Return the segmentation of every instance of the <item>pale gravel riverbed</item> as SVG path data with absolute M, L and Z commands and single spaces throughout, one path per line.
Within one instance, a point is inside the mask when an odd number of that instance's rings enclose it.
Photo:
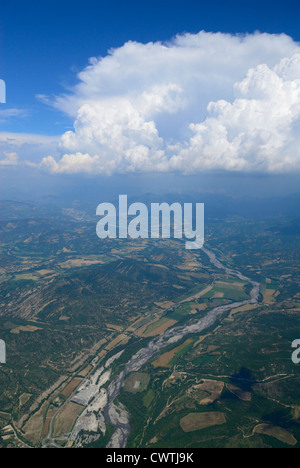
M 212 264 L 218 268 L 224 270 L 227 274 L 248 282 L 253 286 L 250 295 L 251 299 L 222 306 L 217 307 L 208 312 L 206 316 L 200 319 L 191 321 L 187 324 L 181 327 L 179 326 L 169 329 L 160 336 L 155 338 L 149 343 L 147 347 L 141 349 L 129 360 L 124 369 L 114 381 L 109 385 L 108 392 L 108 401 L 104 410 L 104 414 L 107 421 L 117 428 L 107 446 L 109 448 L 125 448 L 127 444 L 128 439 L 131 430 L 129 421 L 130 417 L 123 405 L 116 406 L 115 400 L 119 394 L 124 382 L 125 377 L 132 372 L 140 370 L 147 361 L 157 352 L 170 345 L 179 341 L 186 335 L 201 332 L 213 325 L 218 317 L 228 311 L 248 304 L 257 304 L 259 296 L 260 287 L 259 283 L 253 281 L 238 271 L 227 268 L 217 259 L 215 254 L 203 247 L 203 252 L 208 256 Z

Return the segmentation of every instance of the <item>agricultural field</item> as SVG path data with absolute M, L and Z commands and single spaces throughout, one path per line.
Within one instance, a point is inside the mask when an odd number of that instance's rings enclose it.
M 143 392 L 147 389 L 150 379 L 149 375 L 145 373 L 134 372 L 127 377 L 124 383 L 124 390 L 131 393 Z
M 226 419 L 224 413 L 216 412 L 209 412 L 207 413 L 191 413 L 184 417 L 180 421 L 180 425 L 182 429 L 185 433 L 190 432 L 202 430 L 212 426 L 221 425 L 226 423 Z
M 246 218 L 208 219 L 206 230 L 207 246 L 228 269 L 239 271 L 261 285 L 257 303 L 249 304 L 251 288 L 249 282 L 217 268 L 202 251 L 187 252 L 178 241 L 127 241 L 111 240 L 99 243 L 94 234 L 94 218 L 88 213 L 78 219 L 72 211 L 55 211 L 46 218 L 41 207 L 38 218 L 27 206 L 27 219 L 20 218 L 20 212 L 10 203 L 0 223 L 1 257 L 0 284 L 0 336 L 7 344 L 7 364 L 0 366 L 0 435 L 0 447 L 62 446 L 106 447 L 114 433 L 114 425 L 106 418 L 104 409 L 108 388 L 126 367 L 131 358 L 163 336 L 171 336 L 173 330 L 203 319 L 217 307 L 227 307 L 211 326 L 202 331 L 194 331 L 157 349 L 138 369 L 134 369 L 125 377 L 115 402 L 125 420 L 128 414 L 130 430 L 126 447 L 300 447 L 300 368 L 291 361 L 291 342 L 300 338 L 299 236 L 287 229 L 294 220 Z M 95 400 L 78 403 L 80 387 Z M 97 400 L 98 379 L 91 383 L 97 374 L 106 376 Z M 77 421 L 82 432 L 73 434 Z M 245 303 L 230 309 L 233 303 Z

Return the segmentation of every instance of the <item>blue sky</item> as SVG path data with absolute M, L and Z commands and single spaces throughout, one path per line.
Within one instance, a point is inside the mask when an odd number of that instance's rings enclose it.
M 31 118 L 10 120 L 3 128 L 12 131 L 31 131 L 39 133 L 57 134 L 59 126 L 61 130 L 72 123 L 68 119 L 64 119 L 61 113 L 57 114 L 38 102 L 35 97 L 38 94 L 58 94 L 64 91 L 64 87 L 74 84 L 77 72 L 87 65 L 89 57 L 105 55 L 110 48 L 119 47 L 129 40 L 145 43 L 151 41 L 165 41 L 180 33 L 188 32 L 196 33 L 201 30 L 219 32 L 238 33 L 253 32 L 257 30 L 272 33 L 285 33 L 292 36 L 295 40 L 300 40 L 299 18 L 300 12 L 300 3 L 293 1 L 241 1 L 163 0 L 139 1 L 113 0 L 109 2 L 100 0 L 0 0 L 1 8 L 0 22 L 1 32 L 0 66 L 1 76 L 7 82 L 7 92 L 8 106 L 21 108 L 30 113 Z
M 7 178 L 18 186 L 21 171 L 36 180 L 50 174 L 55 177 L 67 174 L 96 174 L 108 176 L 133 173 L 170 173 L 174 171 L 184 175 L 202 173 L 208 171 L 260 173 L 289 173 L 299 169 L 299 156 L 294 152 L 299 142 L 294 138 L 300 127 L 298 113 L 294 110 L 298 104 L 298 62 L 300 34 L 299 23 L 300 4 L 294 1 L 276 2 L 267 0 L 247 2 L 236 1 L 154 0 L 150 2 L 132 1 L 50 0 L 0 0 L 0 77 L 6 81 L 8 102 L 0 107 L 0 168 L 8 186 Z M 244 114 L 256 113 L 255 120 L 263 108 L 271 118 L 269 125 L 255 125 L 246 119 L 242 126 L 231 126 L 234 119 L 243 120 L 240 109 L 241 101 L 245 107 Z M 279 122 L 273 106 L 276 100 L 282 114 Z M 266 92 L 268 82 L 274 83 L 273 97 Z M 195 68 L 195 50 L 204 56 Z M 248 39 L 238 39 L 237 34 L 248 34 Z M 290 125 L 282 130 L 283 123 L 288 120 Z M 285 110 L 285 102 L 291 106 Z

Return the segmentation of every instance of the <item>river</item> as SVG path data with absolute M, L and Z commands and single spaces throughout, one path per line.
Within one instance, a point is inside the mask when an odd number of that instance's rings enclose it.
M 140 370 L 155 353 L 170 345 L 179 341 L 188 334 L 199 333 L 213 325 L 218 317 L 228 311 L 245 305 L 258 303 L 260 288 L 259 283 L 255 282 L 238 271 L 227 268 L 217 259 L 215 254 L 205 248 L 202 248 L 203 252 L 209 257 L 211 263 L 218 268 L 224 270 L 227 274 L 235 277 L 252 285 L 252 289 L 250 293 L 250 299 L 243 301 L 217 307 L 209 311 L 207 315 L 197 320 L 190 320 L 186 325 L 174 327 L 166 331 L 160 336 L 155 338 L 149 343 L 147 347 L 140 349 L 127 363 L 124 369 L 114 381 L 109 385 L 108 392 L 108 402 L 104 410 L 104 414 L 107 421 L 117 428 L 107 446 L 109 448 L 125 448 L 131 431 L 128 414 L 123 406 L 119 407 L 114 403 L 119 394 L 124 382 L 125 377 L 132 372 Z M 119 421 L 116 417 L 117 412 L 121 415 Z

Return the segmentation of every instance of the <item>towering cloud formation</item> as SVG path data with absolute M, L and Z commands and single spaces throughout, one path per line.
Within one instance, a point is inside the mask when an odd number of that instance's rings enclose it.
M 168 44 L 154 43 L 144 44 L 129 42 L 119 49 L 111 50 L 105 58 L 91 59 L 88 67 L 78 74 L 78 84 L 71 93 L 56 98 L 54 105 L 74 118 L 74 131 L 66 132 L 59 140 L 60 160 L 50 156 L 43 158 L 41 165 L 56 173 L 72 173 L 81 172 L 110 174 L 140 171 L 177 171 L 184 174 L 213 170 L 276 172 L 300 170 L 300 46 L 285 35 L 260 34 L 237 36 L 201 32 L 178 36 Z

